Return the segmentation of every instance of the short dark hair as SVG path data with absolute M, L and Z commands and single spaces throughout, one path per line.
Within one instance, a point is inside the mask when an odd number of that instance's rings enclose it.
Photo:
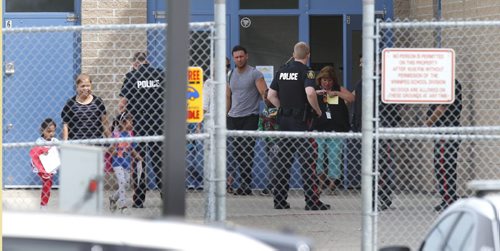
M 120 122 L 122 122 L 126 120 L 133 120 L 133 116 L 129 113 L 125 112 L 122 113 L 117 116 L 119 117 L 117 117 Z
M 133 60 L 133 61 L 137 61 L 142 62 L 146 61 L 147 57 L 147 54 L 148 53 L 140 51 L 142 52 L 138 52 L 134 53 Z
M 40 127 L 40 131 L 42 138 L 43 136 L 43 131 L 49 127 L 50 125 L 54 125 L 54 127 L 58 127 L 57 126 L 55 122 L 52 118 L 47 118 L 41 123 Z
M 243 51 L 246 55 L 247 53 L 246 47 L 245 49 L 244 47 L 240 45 L 237 45 L 233 47 L 232 51 L 231 55 L 232 54 L 237 51 Z
M 121 123 L 124 121 L 129 120 L 133 121 L 133 115 L 127 112 L 123 112 L 119 114 L 118 114 L 114 120 L 113 119 L 112 126 L 112 131 L 113 131 L 117 130 L 115 129 L 122 130 Z

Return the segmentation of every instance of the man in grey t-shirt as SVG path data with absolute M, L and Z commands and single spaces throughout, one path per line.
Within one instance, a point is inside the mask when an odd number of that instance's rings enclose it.
M 267 86 L 262 73 L 257 70 L 253 67 L 247 64 L 248 58 L 247 50 L 243 47 L 238 45 L 232 49 L 232 56 L 236 67 L 230 75 L 228 84 L 226 89 L 227 127 L 230 130 L 257 130 L 258 126 L 259 110 L 259 101 L 265 99 L 265 94 Z M 233 145 L 233 154 L 235 162 L 239 164 L 240 182 L 240 187 L 233 193 L 236 195 L 252 195 L 251 189 L 253 158 L 255 139 L 247 137 L 238 137 L 232 141 Z M 231 173 L 227 180 L 232 180 Z M 232 168 L 228 166 L 228 171 Z

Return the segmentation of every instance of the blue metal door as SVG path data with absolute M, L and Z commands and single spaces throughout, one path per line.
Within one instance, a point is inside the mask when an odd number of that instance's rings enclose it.
M 35 1 L 21 0 L 2 1 L 4 6 L 3 62 L 4 71 L 3 80 L 3 134 L 2 143 L 33 142 L 40 136 L 40 124 L 47 117 L 53 118 L 57 124 L 56 138 L 60 138 L 61 132 L 61 124 L 60 113 L 66 100 L 74 94 L 74 80 L 76 75 L 80 70 L 80 44 L 81 40 L 79 32 L 9 32 L 10 28 L 50 26 L 73 26 L 79 23 L 78 17 L 80 12 L 80 0 L 76 0 L 69 5 L 67 1 L 59 0 L 55 1 L 39 0 Z M 40 184 L 39 178 L 31 170 L 29 148 L 17 147 L 3 149 L 3 187 L 18 187 L 31 186 Z
M 361 69 L 359 65 L 359 57 L 362 51 L 362 15 L 344 15 L 345 33 L 344 40 L 345 38 L 344 59 L 345 59 L 344 66 L 345 69 L 344 74 L 345 83 L 347 84 L 346 88 L 351 89 L 356 82 L 361 79 Z
M 362 15 L 344 15 L 345 34 L 344 39 L 345 39 L 344 56 L 344 69 L 345 67 L 344 76 L 346 86 L 349 90 L 353 90 L 358 82 L 361 78 L 360 56 L 362 52 Z M 361 188 L 361 143 L 359 139 L 346 139 L 343 143 L 347 146 L 343 148 L 344 154 L 343 184 L 344 188 Z

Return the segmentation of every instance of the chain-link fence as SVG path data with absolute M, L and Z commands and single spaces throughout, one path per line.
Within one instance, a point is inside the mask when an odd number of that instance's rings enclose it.
M 136 25 L 132 26 L 102 26 L 10 29 L 4 31 L 3 142 L 3 204 L 5 209 L 20 210 L 39 210 L 43 185 L 49 176 L 53 181 L 53 188 L 59 183 L 58 174 L 46 176 L 30 159 L 45 152 L 31 150 L 46 143 L 43 138 L 50 138 L 51 123 L 42 123 L 48 116 L 55 121 L 55 137 L 90 143 L 98 143 L 107 150 L 104 205 L 107 213 L 124 206 L 130 208 L 124 215 L 155 216 L 161 213 L 161 196 L 158 189 L 161 131 L 163 69 L 166 34 L 164 25 Z M 493 22 L 435 22 L 429 23 L 383 22 L 378 25 L 378 52 L 385 48 L 453 48 L 456 55 L 456 102 L 446 106 L 383 104 L 376 98 L 374 165 L 378 185 L 375 189 L 375 235 L 378 247 L 404 243 L 416 249 L 426 230 L 442 208 L 457 198 L 469 195 L 464 185 L 468 180 L 498 178 L 498 117 L 497 59 L 499 52 L 495 42 L 500 24 Z M 361 193 L 361 136 L 359 124 L 354 123 L 349 133 L 327 132 L 281 132 L 275 125 L 275 111 L 261 108 L 259 131 L 227 131 L 227 177 L 226 202 L 227 221 L 242 225 L 270 229 L 287 229 L 314 238 L 318 250 L 359 250 L 361 243 L 362 198 Z M 202 125 L 189 124 L 188 131 L 186 170 L 187 219 L 203 219 L 206 214 L 207 182 L 214 182 L 209 172 L 205 142 L 208 136 L 202 132 L 208 129 Z M 207 79 L 211 77 L 213 30 L 212 23 L 192 23 L 190 65 L 203 67 Z M 349 110 L 349 121 L 360 115 L 357 101 L 345 105 Z M 54 188 L 48 204 L 49 210 L 57 208 L 58 190 Z M 81 72 L 88 73 L 92 80 L 90 93 L 86 76 L 76 81 Z M 439 108 L 445 111 L 439 119 L 429 119 Z M 336 106 L 340 103 L 320 97 L 320 101 Z M 120 189 L 119 183 L 130 183 L 130 188 Z M 144 167 L 141 171 L 135 167 L 140 161 Z M 126 194 L 125 201 L 119 194 Z
M 377 43 L 379 55 L 384 48 L 449 48 L 455 51 L 455 99 L 453 103 L 444 105 L 412 104 L 397 105 L 393 104 L 382 104 L 378 97 L 379 109 L 375 132 L 381 133 L 376 145 L 378 149 L 378 193 L 379 207 L 390 209 L 379 212 L 377 225 L 379 246 L 390 244 L 404 244 L 417 248 L 430 224 L 444 208 L 459 198 L 470 196 L 465 184 L 472 179 L 500 179 L 498 163 L 499 157 L 497 152 L 499 127 L 498 100 L 498 36 L 500 29 L 500 22 L 479 22 L 405 22 L 395 21 L 378 23 L 379 38 Z M 408 72 L 424 72 L 410 69 L 426 64 L 415 59 L 405 61 Z
M 46 208 L 56 210 L 58 206 L 59 171 L 46 171 L 40 161 L 50 147 L 43 146 L 54 139 L 65 140 L 84 140 L 79 143 L 101 146 L 105 152 L 105 213 L 127 207 L 140 215 L 149 216 L 160 215 L 161 203 L 159 190 L 161 173 L 161 144 L 163 107 L 166 28 L 165 24 L 85 26 L 59 27 L 21 28 L 4 30 L 3 122 L 5 126 L 3 136 L 3 204 L 5 209 L 20 210 Z M 187 214 L 199 219 L 203 218 L 204 197 L 201 191 L 203 184 L 203 147 L 206 137 L 202 133 L 201 125 L 189 123 L 187 128 L 188 140 L 186 146 L 186 188 L 190 191 L 188 197 L 194 198 L 187 206 Z M 205 80 L 212 77 L 214 23 L 190 23 L 189 65 L 203 68 Z M 188 90 L 186 99 L 201 99 L 201 93 Z M 140 162 L 142 168 L 136 168 Z M 52 196 L 48 196 L 52 188 Z
M 386 104 L 381 102 L 380 77 L 375 88 L 374 137 L 374 173 L 373 214 L 363 217 L 373 217 L 375 248 L 399 244 L 418 248 L 431 224 L 444 209 L 459 198 L 468 197 L 471 193 L 465 187 L 467 182 L 474 179 L 499 179 L 498 156 L 495 150 L 498 144 L 497 63 L 498 51 L 496 40 L 500 24 L 495 22 L 382 22 L 378 25 L 377 48 L 377 64 L 381 64 L 380 53 L 385 48 L 452 48 L 455 53 L 455 66 L 454 101 L 450 104 Z M 360 250 L 361 228 L 361 143 L 362 135 L 345 133 L 259 133 L 240 131 L 228 131 L 228 178 L 228 190 L 234 194 L 228 196 L 228 220 L 247 225 L 275 229 L 289 229 L 314 238 L 320 250 Z M 355 104 L 347 104 L 351 109 L 352 131 L 360 131 L 361 116 L 358 110 L 360 99 L 356 99 Z M 332 209 L 312 211 L 306 206 L 316 194 L 323 203 L 331 205 Z M 355 88 L 355 94 L 360 96 L 359 88 Z M 267 210 L 273 207 L 285 210 Z M 244 189 L 250 184 L 253 190 Z

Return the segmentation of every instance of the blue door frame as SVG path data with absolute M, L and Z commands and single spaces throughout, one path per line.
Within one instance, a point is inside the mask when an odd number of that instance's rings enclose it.
M 298 41 L 304 41 L 309 43 L 309 16 L 320 15 L 324 16 L 328 15 L 343 16 L 344 23 L 343 64 L 344 74 L 343 79 L 349 84 L 356 80 L 351 79 L 351 67 L 349 67 L 353 62 L 351 55 L 350 41 L 352 30 L 361 29 L 362 9 L 362 2 L 349 0 L 299 0 L 299 9 L 252 9 L 254 10 L 240 9 L 239 0 L 227 0 L 226 5 L 228 41 L 226 55 L 230 55 L 230 51 L 233 46 L 240 43 L 239 25 L 240 16 L 298 16 L 299 22 L 298 26 L 299 30 L 299 34 Z M 191 0 L 191 21 L 214 21 L 214 0 Z M 155 18 L 154 11 L 166 11 L 165 0 L 148 0 L 148 23 L 165 22 L 165 18 Z M 382 13 L 385 18 L 393 18 L 393 5 L 392 0 L 381 0 L 375 2 L 375 8 L 377 13 Z M 346 21 L 350 17 L 350 24 Z M 355 64 L 357 59 L 354 59 Z

